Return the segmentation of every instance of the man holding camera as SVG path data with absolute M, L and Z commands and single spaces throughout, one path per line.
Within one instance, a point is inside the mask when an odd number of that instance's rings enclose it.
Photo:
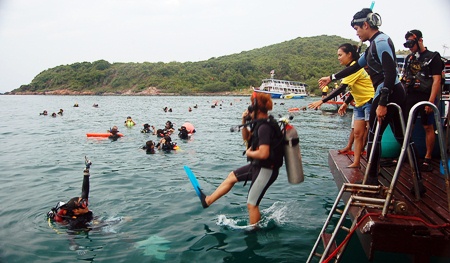
M 402 82 L 407 93 L 406 101 L 405 116 L 408 116 L 410 109 L 417 103 L 423 101 L 429 101 L 437 106 L 439 101 L 439 95 L 441 88 L 441 83 L 443 64 L 439 53 L 430 51 L 424 46 L 422 32 L 418 30 L 410 30 L 405 35 L 406 41 L 403 46 L 412 52 L 405 58 L 405 66 L 403 72 Z M 435 122 L 432 108 L 426 105 L 423 110 L 419 111 L 425 132 L 426 152 L 424 160 L 421 166 L 421 171 L 432 171 L 431 162 L 432 153 L 435 143 L 435 139 L 434 126 Z

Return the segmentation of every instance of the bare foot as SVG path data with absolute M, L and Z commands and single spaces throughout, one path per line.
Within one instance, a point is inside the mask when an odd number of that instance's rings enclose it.
M 358 164 L 353 163 L 350 165 L 346 167 L 348 168 L 360 168 L 360 165 Z
M 340 149 L 339 148 L 338 153 L 341 153 L 351 151 L 351 148 L 345 147 L 347 148 Z

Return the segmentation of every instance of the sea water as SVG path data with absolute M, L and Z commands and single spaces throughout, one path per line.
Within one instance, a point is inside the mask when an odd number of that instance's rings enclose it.
M 288 184 L 285 168 L 281 168 L 278 180 L 271 186 L 261 203 L 262 227 L 259 231 L 248 231 L 248 216 L 246 206 L 246 197 L 249 185 L 238 184 L 227 194 L 207 209 L 203 209 L 183 169 L 187 164 L 196 175 L 203 190 L 210 194 L 232 170 L 245 164 L 244 147 L 240 132 L 230 132 L 230 128 L 240 124 L 242 112 L 247 108 L 250 101 L 248 97 L 214 96 L 0 96 L 2 119 L 0 123 L 0 164 L 0 262 L 241 262 L 305 262 L 333 203 L 338 191 L 328 167 L 328 150 L 342 148 L 347 142 L 350 129 L 351 115 L 342 117 L 321 111 L 307 110 L 295 113 L 292 123 L 299 133 L 305 178 L 303 184 L 293 185 Z M 47 222 L 46 213 L 59 201 L 65 201 L 80 195 L 85 155 L 92 161 L 91 172 L 90 209 L 105 223 L 88 232 L 69 232 L 63 227 Z M 176 133 L 172 136 L 181 149 L 168 153 L 147 154 L 141 148 L 147 140 L 157 140 L 156 136 L 139 132 L 145 122 L 162 129 L 168 120 L 174 123 L 177 130 L 184 122 L 191 122 L 197 130 L 190 140 L 184 141 L 177 138 Z M 290 107 L 301 108 L 315 99 L 310 98 L 303 100 L 276 100 L 272 113 L 275 117 L 286 116 Z M 125 136 L 115 141 L 107 139 L 87 138 L 86 133 L 104 133 L 116 124 Z M 347 262 L 368 262 L 355 237 L 348 251 Z M 128 115 L 137 123 L 133 128 L 123 126 Z M 55 118 L 49 116 L 61 109 L 65 112 Z M 163 112 L 165 106 L 172 108 L 172 112 Z M 45 110 L 49 112 L 48 116 L 38 115 Z M 391 262 L 385 258 L 373 262 Z

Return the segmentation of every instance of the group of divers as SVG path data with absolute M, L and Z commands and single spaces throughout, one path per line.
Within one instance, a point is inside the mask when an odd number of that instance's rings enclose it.
M 156 149 L 161 150 L 167 152 L 178 149 L 177 143 L 172 140 L 171 136 L 175 131 L 174 125 L 171 121 L 167 121 L 163 129 L 156 129 L 154 125 L 150 125 L 147 123 L 143 124 L 143 128 L 141 131 L 141 133 L 153 134 L 160 138 L 158 143 L 156 143 L 152 140 L 148 140 L 142 148 L 148 154 L 154 154 Z M 195 128 L 190 124 L 188 128 L 187 125 L 182 125 L 178 130 L 178 137 L 183 140 L 188 140 L 192 134 L 196 132 Z M 117 126 L 113 126 L 108 132 L 110 133 L 109 138 L 113 140 L 116 140 L 121 137 Z M 132 127 L 136 125 L 136 124 L 129 115 L 123 124 L 127 127 Z
M 58 112 L 58 113 L 53 112 L 51 115 L 51 117 L 55 117 L 54 118 L 58 116 L 58 115 L 61 116 L 62 116 L 64 111 L 62 110 L 64 109 L 60 109 Z M 48 114 L 47 110 L 45 110 L 41 113 L 40 114 L 40 115 L 47 116 Z
M 167 152 L 178 149 L 177 143 L 172 140 L 171 136 L 175 131 L 174 125 L 171 121 L 167 121 L 164 128 L 160 129 L 156 129 L 152 124 L 152 126 L 147 123 L 143 124 L 143 128 L 140 133 L 144 133 L 156 135 L 159 138 L 159 142 L 156 143 L 152 140 L 148 140 L 142 148 L 148 154 L 153 154 L 156 152 L 155 149 L 161 150 Z M 183 140 L 186 140 L 190 138 L 192 134 L 196 132 L 196 131 L 193 125 L 189 124 L 189 126 L 183 125 L 178 130 L 178 137 Z M 109 139 L 116 140 L 123 136 L 119 132 L 118 126 L 114 126 L 108 130 L 110 134 L 108 137 Z M 127 127 L 132 127 L 137 125 L 129 115 L 123 124 Z M 60 109 L 58 113 L 52 113 L 52 117 L 63 116 L 63 109 Z M 47 116 L 48 114 L 47 110 L 45 110 L 39 115 Z M 74 103 L 74 107 L 79 107 L 78 103 Z M 163 108 L 165 112 L 169 111 L 167 107 Z M 93 104 L 93 107 L 98 107 L 98 104 Z M 191 107 L 189 107 L 189 111 L 193 111 Z M 194 107 L 195 108 L 199 107 L 196 104 Z M 172 110 L 170 108 L 170 113 Z

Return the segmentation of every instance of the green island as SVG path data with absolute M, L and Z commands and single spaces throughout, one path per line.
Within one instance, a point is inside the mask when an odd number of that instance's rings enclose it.
M 113 63 L 103 60 L 92 62 L 81 62 L 68 65 L 61 65 L 43 71 L 33 78 L 31 83 L 23 85 L 5 94 L 56 95 L 212 95 L 242 95 L 251 93 L 251 86 L 258 87 L 262 79 L 270 77 L 269 72 L 275 69 L 275 78 L 280 79 L 303 82 L 308 85 L 308 92 L 312 95 L 320 94 L 317 83 L 319 78 L 341 70 L 342 66 L 338 63 L 336 51 L 339 45 L 347 42 L 358 44 L 354 41 L 337 36 L 322 35 L 311 37 L 301 37 L 280 43 L 235 54 L 218 57 L 213 57 L 205 61 L 193 62 L 173 62 Z

